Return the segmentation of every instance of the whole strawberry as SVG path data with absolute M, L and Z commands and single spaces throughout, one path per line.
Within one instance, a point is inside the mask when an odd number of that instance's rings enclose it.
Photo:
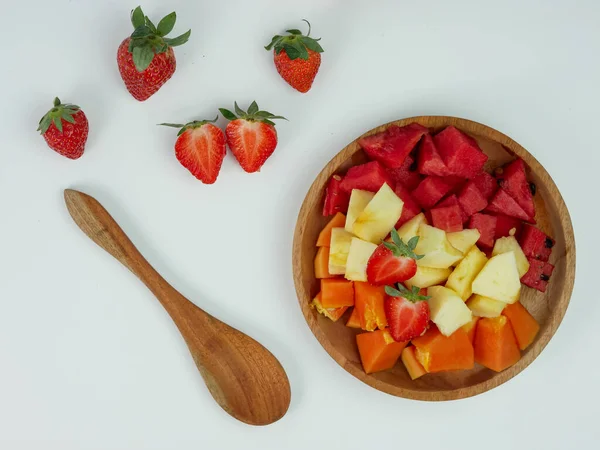
M 118 48 L 117 61 L 121 76 L 128 90 L 134 98 L 143 102 L 155 93 L 169 80 L 176 70 L 176 61 L 174 52 L 172 47 L 183 45 L 188 41 L 191 30 L 175 38 L 166 37 L 172 30 L 176 21 L 176 13 L 172 12 L 166 16 L 155 26 L 149 18 L 145 15 L 139 5 L 131 14 L 131 20 L 134 30 L 130 37 L 126 38 Z
M 222 130 L 213 124 L 218 117 L 211 121 L 206 120 L 190 122 L 184 125 L 180 124 L 163 123 L 162 125 L 172 127 L 180 128 L 175 146 L 175 154 L 180 163 L 191 172 L 191 174 L 206 184 L 213 184 L 216 180 L 220 171 L 226 152 L 226 143 L 224 134 Z
M 277 144 L 277 133 L 272 119 L 286 119 L 281 116 L 276 116 L 266 111 L 261 111 L 254 100 L 246 113 L 235 103 L 235 113 L 223 108 L 219 109 L 223 116 L 230 121 L 226 128 L 227 143 L 242 168 L 249 173 L 257 172 L 274 151 Z
M 38 129 L 51 149 L 64 156 L 71 159 L 77 159 L 83 155 L 88 135 L 89 127 L 87 119 L 84 113 L 79 106 L 68 104 L 62 104 L 58 98 L 55 98 L 53 108 L 48 111 L 42 118 L 39 123 Z
M 286 30 L 289 35 L 285 36 L 275 35 L 270 44 L 264 48 L 269 51 L 274 47 L 274 60 L 277 71 L 284 80 L 295 89 L 303 93 L 309 91 L 318 72 L 321 62 L 321 57 L 320 53 L 325 52 L 318 42 L 321 39 L 314 39 L 309 37 L 311 27 L 309 22 L 305 20 L 309 28 L 306 37 L 297 29 Z

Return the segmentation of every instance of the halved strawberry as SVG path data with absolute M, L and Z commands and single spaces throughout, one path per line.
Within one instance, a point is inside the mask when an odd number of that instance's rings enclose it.
M 218 117 L 211 121 L 206 120 L 189 122 L 185 125 L 181 124 L 163 123 L 162 125 L 171 127 L 180 128 L 175 146 L 175 150 L 176 156 L 180 163 L 193 174 L 197 178 L 206 184 L 213 184 L 216 180 L 219 173 L 226 153 L 225 138 L 223 131 L 213 124 L 218 118 Z
M 226 128 L 227 143 L 235 157 L 243 169 L 249 173 L 257 172 L 274 151 L 277 144 L 277 133 L 275 129 L 274 119 L 286 119 L 281 116 L 276 116 L 269 112 L 259 110 L 257 103 L 253 101 L 247 111 L 243 111 L 235 102 L 235 113 L 221 107 L 219 110 L 225 118 L 231 121 Z
M 368 282 L 377 286 L 392 284 L 405 281 L 413 277 L 416 273 L 417 269 L 416 260 L 422 258 L 424 255 L 417 255 L 413 252 L 419 240 L 418 236 L 413 237 L 406 243 L 400 238 L 396 230 L 393 228 L 391 234 L 393 242 L 384 242 L 379 245 L 368 261 L 366 270 Z
M 426 331 L 430 318 L 430 309 L 427 300 L 430 297 L 420 295 L 420 288 L 415 286 L 410 290 L 398 283 L 397 289 L 386 285 L 385 289 L 387 296 L 384 301 L 384 309 L 389 328 L 390 333 L 393 339 L 398 342 L 405 342 L 422 335 Z

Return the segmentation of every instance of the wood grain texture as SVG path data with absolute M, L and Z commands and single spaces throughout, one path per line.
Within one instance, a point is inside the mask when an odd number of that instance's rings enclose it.
M 290 404 L 291 394 L 288 378 L 279 361 L 264 347 L 253 339 L 208 314 L 185 298 L 159 275 L 144 258 L 110 215 L 94 198 L 75 190 L 65 190 L 65 200 L 69 212 L 76 223 L 86 235 L 118 260 L 134 274 L 151 290 L 167 311 L 180 331 L 204 380 L 213 397 L 226 412 L 240 421 L 253 425 L 265 425 L 275 422 L 285 414 Z
M 523 286 L 520 300 L 540 324 L 541 329 L 533 344 L 525 351 L 517 364 L 501 373 L 497 373 L 478 365 L 471 370 L 426 375 L 412 382 L 401 362 L 389 371 L 368 375 L 363 372 L 355 342 L 355 335 L 361 331 L 344 326 L 347 316 L 334 323 L 320 315 L 310 307 L 309 303 L 319 290 L 319 283 L 314 277 L 313 262 L 316 251 L 315 243 L 319 232 L 328 220 L 321 214 L 326 183 L 333 174 L 343 174 L 349 167 L 366 161 L 366 156 L 357 143 L 358 138 L 336 155 L 319 174 L 311 186 L 300 210 L 295 231 L 293 247 L 293 271 L 298 300 L 308 325 L 325 350 L 347 371 L 360 380 L 379 390 L 393 395 L 417 400 L 436 401 L 452 400 L 473 396 L 497 387 L 522 371 L 540 354 L 556 331 L 563 318 L 569 303 L 574 283 L 576 251 L 572 226 L 567 208 L 561 195 L 549 174 L 531 154 L 511 138 L 485 125 L 459 118 L 440 116 L 420 116 L 401 120 L 378 127 L 362 135 L 367 136 L 384 130 L 391 125 L 403 126 L 415 121 L 435 132 L 452 125 L 475 138 L 482 149 L 490 157 L 485 167 L 488 171 L 502 165 L 518 156 L 528 165 L 529 179 L 537 185 L 535 200 L 537 225 L 557 241 L 549 261 L 556 266 L 546 294 Z

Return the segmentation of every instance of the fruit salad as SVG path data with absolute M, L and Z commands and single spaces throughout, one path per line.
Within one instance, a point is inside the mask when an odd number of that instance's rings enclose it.
M 525 163 L 519 158 L 490 173 L 484 169 L 488 158 L 473 138 L 451 125 L 435 135 L 419 124 L 413 123 L 403 127 L 391 126 L 383 132 L 359 139 L 359 144 L 370 160 L 331 177 L 325 189 L 323 215 L 332 217 L 318 236 L 314 266 L 316 278 L 320 280 L 320 290 L 311 305 L 329 321 L 345 320 L 346 326 L 360 330 L 355 339 L 365 373 L 389 370 L 401 360 L 412 380 L 430 373 L 472 369 L 476 363 L 499 373 L 519 361 L 522 352 L 536 339 L 540 326 L 519 300 L 523 286 L 545 292 L 554 268 L 549 261 L 555 241 L 536 226 L 534 197 L 537 188 L 528 179 Z

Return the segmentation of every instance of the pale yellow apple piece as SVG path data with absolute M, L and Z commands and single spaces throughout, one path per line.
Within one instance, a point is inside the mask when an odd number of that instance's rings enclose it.
M 360 281 L 367 282 L 367 277 L 366 270 L 368 261 L 371 256 L 378 246 L 374 244 L 355 237 L 352 237 L 346 264 L 345 278 L 352 281 Z
M 420 213 L 406 222 L 397 229 L 400 238 L 406 243 L 413 237 L 418 236 L 418 231 L 421 224 L 427 224 L 427 220 L 424 213 Z
M 500 316 L 502 312 L 506 306 L 506 303 L 495 300 L 491 298 L 475 294 L 467 301 L 466 305 L 471 311 L 474 316 L 492 318 Z
M 485 265 L 488 260 L 485 254 L 475 246 L 472 247 L 456 267 L 448 279 L 445 286 L 453 290 L 465 301 L 471 296 L 472 292 L 471 290 L 473 281 Z
M 447 280 L 452 271 L 450 268 L 433 268 L 417 266 L 417 272 L 413 277 L 405 282 L 407 287 L 412 288 L 412 286 L 416 286 L 420 288 L 425 288 L 440 284 Z
M 418 232 L 419 240 L 415 250 L 416 255 L 424 255 L 423 258 L 417 260 L 417 265 L 422 267 L 439 268 L 445 269 L 455 264 L 463 258 L 463 253 L 451 246 L 447 239 L 445 231 L 425 224 L 420 224 Z
M 476 229 L 466 229 L 461 231 L 455 232 L 447 233 L 447 238 L 452 246 L 460 251 L 465 255 L 476 243 L 480 237 L 480 232 Z
M 345 274 L 347 260 L 351 242 L 353 236 L 343 228 L 333 228 L 331 232 L 330 250 L 328 268 L 331 275 L 341 275 Z
M 520 277 L 522 277 L 528 272 L 530 264 L 522 250 L 517 240 L 514 236 L 509 236 L 507 237 L 503 237 L 496 240 L 492 253 L 492 256 L 494 256 L 512 251 L 514 252 L 516 260 L 518 272 Z
M 353 233 L 358 237 L 366 241 L 378 244 L 383 240 L 394 227 L 401 215 L 404 203 L 387 184 L 384 184 L 356 219 L 353 226 Z
M 363 211 L 369 202 L 371 201 L 375 194 L 363 190 L 353 189 L 350 196 L 349 206 L 347 212 L 345 224 L 345 228 L 349 233 L 353 233 L 353 226 L 357 218 Z
M 514 252 L 512 251 L 491 257 L 472 283 L 472 289 L 473 293 L 488 297 L 502 302 L 511 304 L 518 301 L 521 287 L 520 279 Z
M 465 303 L 453 290 L 440 286 L 433 286 L 428 288 L 427 293 L 431 297 L 428 301 L 430 309 L 430 314 L 431 320 L 435 323 L 442 334 L 446 336 L 449 336 L 462 326 L 471 321 L 472 317 L 472 313 Z

